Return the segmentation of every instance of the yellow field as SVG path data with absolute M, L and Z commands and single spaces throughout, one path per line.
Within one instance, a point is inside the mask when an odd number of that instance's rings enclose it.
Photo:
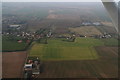
M 71 43 L 73 42 L 67 42 L 63 41 L 60 39 L 50 39 L 48 40 L 48 44 L 41 44 L 37 43 L 32 47 L 30 51 L 30 55 L 28 56 L 36 56 L 40 58 L 42 60 L 61 60 L 59 61 L 64 60 L 94 60 L 99 58 L 99 56 L 97 54 L 96 49 L 95 51 L 94 46 L 103 45 L 104 45 L 103 42 L 102 42 L 99 40 L 91 38 L 77 38 L 75 42 Z
M 102 35 L 102 34 L 98 29 L 93 26 L 83 26 L 81 27 L 73 28 L 69 28 L 70 31 L 73 32 L 77 33 L 81 35 L 89 36 L 94 35 Z

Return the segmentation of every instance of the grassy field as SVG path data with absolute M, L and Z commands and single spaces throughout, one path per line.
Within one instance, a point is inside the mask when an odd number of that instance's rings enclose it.
M 109 45 L 114 43 L 111 43 L 112 40 L 115 44 L 113 45 L 116 45 L 116 41 L 115 39 L 103 39 L 107 41 L 107 42 L 104 41 L 100 39 L 88 38 L 76 38 L 75 42 L 70 42 L 62 41 L 62 39 L 57 39 L 53 38 L 48 40 L 48 44 L 43 44 L 35 43 L 35 44 L 30 51 L 30 55 L 28 56 L 37 56 L 42 60 L 43 64 L 43 70 L 42 74 L 39 75 L 39 78 L 87 78 L 96 78 L 94 77 L 101 78 L 116 78 L 118 74 L 117 75 L 118 67 L 117 69 L 118 64 L 117 59 L 118 48 L 116 47 L 107 47 L 104 45 L 108 44 Z M 109 41 L 110 40 L 110 43 Z M 98 47 L 95 47 L 96 46 Z M 109 67 L 110 66 L 112 67 Z
M 108 39 L 101 39 L 104 43 L 105 46 L 120 46 L 120 43 L 117 41 L 120 41 L 114 38 L 110 38 Z
M 99 59 L 95 60 L 72 60 L 66 61 L 68 60 L 64 61 L 46 61 L 42 62 L 44 63 L 44 69 L 43 73 L 39 75 L 39 78 L 117 78 L 118 76 L 118 57 L 117 55 L 118 51 L 117 47 L 106 47 L 100 46 L 102 47 L 95 47 L 98 53 L 99 57 Z
M 6 52 L 7 51 L 15 51 L 24 50 L 28 44 L 26 42 L 18 43 L 16 39 L 19 39 L 17 40 L 21 39 L 17 37 L 13 39 L 15 39 L 16 40 L 10 40 L 8 36 L 3 36 L 2 39 L 2 51 Z
M 96 49 L 95 51 L 94 46 L 99 46 L 104 45 L 102 41 L 96 39 L 90 38 L 76 38 L 75 42 L 70 42 L 62 41 L 62 39 L 50 39 L 48 40 L 48 44 L 42 44 L 36 43 L 32 48 L 30 51 L 30 56 L 38 56 L 40 59 L 45 60 L 92 60 L 97 59 L 100 57 L 97 54 Z
M 73 28 L 69 28 L 70 31 L 73 32 L 83 35 L 89 36 L 94 35 L 102 35 L 102 34 L 98 29 L 93 26 L 80 26 L 82 27 Z

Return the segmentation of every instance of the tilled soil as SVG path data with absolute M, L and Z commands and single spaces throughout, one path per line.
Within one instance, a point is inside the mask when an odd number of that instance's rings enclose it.
M 24 75 L 22 75 L 23 73 L 23 69 L 25 61 L 27 54 L 26 52 L 3 52 L 2 55 L 2 72 L 3 78 L 20 78 Z

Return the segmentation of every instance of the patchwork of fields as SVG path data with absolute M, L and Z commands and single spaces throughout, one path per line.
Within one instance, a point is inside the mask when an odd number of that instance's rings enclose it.
M 102 41 L 96 39 L 90 38 L 76 38 L 75 42 L 70 42 L 62 41 L 62 39 L 48 39 L 48 44 L 42 44 L 36 43 L 32 48 L 30 51 L 30 56 L 37 56 L 42 60 L 91 60 L 98 59 L 99 57 L 95 49 L 94 50 L 94 46 L 100 46 L 104 45 Z
M 2 55 L 2 77 L 5 78 L 22 78 L 23 76 L 23 68 L 27 55 L 28 54 L 24 51 L 20 52 L 21 51 L 17 52 L 3 52 Z
M 23 43 L 20 43 L 12 41 L 3 41 L 3 51 L 10 51 L 23 50 L 25 49 L 25 45 L 27 44 Z
M 102 33 L 94 26 L 83 26 L 75 28 L 70 28 L 68 29 L 72 32 L 76 32 L 75 33 L 88 36 L 97 35 L 102 35 Z
M 97 78 L 95 77 L 102 78 L 115 78 L 119 76 L 117 76 L 118 66 L 117 62 L 118 56 L 118 47 L 104 47 L 107 46 L 117 46 L 118 44 L 117 40 L 113 38 L 108 39 L 104 39 L 86 38 L 76 38 L 75 42 L 69 42 L 65 41 L 61 38 L 49 38 L 48 40 L 48 44 L 45 44 L 34 42 L 33 45 L 30 50 L 29 57 L 32 56 L 39 57 L 41 60 L 43 64 L 43 72 L 37 77 L 40 78 Z M 14 77 L 17 75 L 8 75 Z M 20 72 L 21 75 L 21 72 L 17 70 L 15 71 Z M 21 54 L 21 56 L 24 55 L 26 54 Z M 8 70 L 11 70 L 9 67 Z M 22 69 L 21 67 L 20 71 Z M 19 63 L 22 64 L 24 63 Z M 4 71 L 5 73 L 5 68 Z M 15 49 L 17 49 L 16 47 Z
M 43 74 L 42 72 L 39 76 L 39 78 L 97 78 L 95 77 L 102 78 L 116 78 L 118 74 L 117 75 L 118 68 L 117 59 L 118 47 L 105 47 L 105 45 L 109 46 L 114 44 L 114 46 L 118 44 L 117 43 L 116 40 L 111 38 L 112 39 L 106 40 L 108 39 L 103 39 L 85 38 L 76 38 L 75 42 L 66 42 L 61 39 L 59 39 L 53 38 L 48 40 L 48 44 L 43 44 L 35 43 L 33 47 L 31 48 L 29 57 L 30 56 L 38 56 L 41 60 L 43 63 Z M 113 42 L 115 43 L 112 43 Z
M 43 28 L 44 29 L 48 30 L 52 34 L 52 38 L 48 38 L 46 42 L 48 44 L 42 44 L 42 39 L 44 43 L 44 41 L 41 37 L 38 41 L 34 38 L 35 42 L 34 40 L 33 44 L 31 39 L 31 43 L 34 45 L 30 45 L 27 41 L 22 38 L 11 35 L 9 36 L 2 36 L 3 66 L 3 78 L 19 78 L 22 76 L 24 64 L 27 56 L 30 57 L 39 57 L 41 61 L 41 66 L 43 70 L 41 74 L 37 77 L 40 78 L 117 78 L 118 76 L 118 44 L 120 47 L 120 44 L 117 39 L 115 39 L 117 35 L 117 33 L 111 21 L 104 8 L 102 7 L 103 5 L 96 3 L 94 3 L 91 5 L 84 3 L 87 5 L 83 5 L 80 3 L 76 3 L 73 5 L 70 3 L 54 3 L 56 4 L 50 3 L 27 3 L 29 4 L 21 3 L 2 3 L 5 5 L 2 5 L 3 9 L 3 32 L 12 32 L 8 29 L 8 25 L 13 24 L 20 24 L 25 28 L 21 28 L 21 32 L 22 31 L 33 33 Z M 64 36 L 68 36 L 70 37 L 74 34 L 84 35 L 88 38 L 83 38 L 77 37 L 74 42 L 65 39 L 59 38 L 53 38 L 60 35 Z M 89 36 L 96 35 L 104 35 L 104 33 L 108 33 L 113 37 L 111 38 L 107 38 L 98 39 L 87 37 Z M 80 25 L 84 22 L 96 22 L 96 21 L 101 23 L 104 25 L 102 26 L 82 26 Z M 44 34 L 48 34 L 47 33 L 41 32 L 38 34 L 34 36 L 38 36 Z M 26 50 L 26 52 L 19 52 L 22 50 Z M 25 49 L 29 47 L 28 51 Z M 18 42 L 21 41 L 23 42 Z
M 118 52 L 118 48 L 116 47 L 107 47 L 99 46 L 101 47 L 96 47 L 97 53 L 98 51 L 99 59 L 93 60 L 77 60 L 61 61 L 43 61 L 44 65 L 44 69 L 43 74 L 42 72 L 39 76 L 39 78 L 117 78 L 118 76 L 118 58 L 117 54 Z
M 2 39 L 2 50 L 3 52 L 7 52 L 11 51 L 9 52 L 14 51 L 21 51 L 25 50 L 28 45 L 28 43 L 27 43 L 24 41 L 23 41 L 19 43 L 18 40 L 22 40 L 22 38 L 18 37 L 11 38 L 13 37 L 10 36 L 3 36 Z

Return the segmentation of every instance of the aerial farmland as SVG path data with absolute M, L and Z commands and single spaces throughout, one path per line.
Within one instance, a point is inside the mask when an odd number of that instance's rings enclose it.
M 44 77 L 50 78 L 54 77 L 55 78 L 59 77 L 60 78 L 65 77 L 63 78 L 71 77 L 69 78 L 84 77 L 93 77 L 91 78 L 100 77 L 98 78 L 103 77 L 107 78 L 110 77 L 114 78 L 118 76 L 116 74 L 117 68 L 117 50 L 119 48 L 115 47 L 104 47 L 104 48 L 101 46 L 105 46 L 104 42 L 101 40 L 90 38 L 76 38 L 75 42 L 66 42 L 61 39 L 49 39 L 47 44 L 34 43 L 34 44 L 31 49 L 29 53 L 29 56 L 32 57 L 39 57 L 44 64 L 45 68 L 44 67 L 45 72 L 44 72 L 38 77 L 42 78 L 46 78 Z M 115 68 L 113 70 L 111 70 L 115 73 L 109 73 L 111 72 L 108 68 L 110 65 L 112 66 Z M 111 53 L 107 54 L 107 51 L 108 53 L 110 49 L 111 51 Z M 112 65 L 111 64 L 115 63 L 116 65 L 113 65 Z M 109 63 L 105 63 L 108 61 L 109 61 Z M 110 61 L 115 60 L 112 62 Z M 114 55 L 114 59 L 113 57 Z M 102 72 L 103 71 L 105 72 Z M 106 75 L 103 75 L 104 74 Z
M 99 58 L 99 57 L 94 47 L 97 46 L 102 46 L 103 44 L 103 42 L 95 39 L 89 38 L 78 38 L 74 41 L 76 42 L 66 42 L 61 40 L 63 39 L 50 39 L 48 40 L 48 44 L 43 44 L 35 43 L 31 49 L 30 52 L 30 56 L 40 56 L 38 57 L 42 60 L 49 60 L 47 61 L 51 60 L 55 61 L 56 60 L 60 61 L 63 60 L 94 60 Z
M 3 8 L 3 18 L 2 23 L 3 25 L 2 40 L 3 68 L 3 78 L 25 78 L 28 73 L 25 67 L 27 66 L 34 67 L 38 63 L 40 67 L 40 72 L 36 73 L 38 75 L 30 74 L 29 78 L 36 78 L 40 79 L 45 78 L 90 78 L 94 79 L 99 78 L 118 78 L 118 50 L 120 46 L 118 34 L 115 29 L 111 20 L 106 11 L 101 3 L 45 3 L 6 3 L 4 2 L 2 6 Z M 34 61 L 36 60 L 39 62 Z M 33 63 L 35 62 L 35 65 Z

